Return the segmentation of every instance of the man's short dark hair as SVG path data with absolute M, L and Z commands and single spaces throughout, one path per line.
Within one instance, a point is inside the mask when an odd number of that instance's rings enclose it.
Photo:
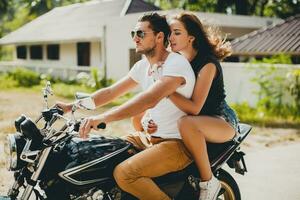
M 150 28 L 156 33 L 163 32 L 164 34 L 164 44 L 166 48 L 168 45 L 168 37 L 170 34 L 170 28 L 167 22 L 166 16 L 164 15 L 160 15 L 154 12 L 152 13 L 147 13 L 143 15 L 143 16 L 139 18 L 138 22 L 146 22 L 146 21 L 150 23 Z

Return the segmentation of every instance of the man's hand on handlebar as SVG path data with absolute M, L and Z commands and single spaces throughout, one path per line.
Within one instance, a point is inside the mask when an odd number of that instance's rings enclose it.
M 79 131 L 80 137 L 85 139 L 87 138 L 89 133 L 92 130 L 90 129 L 98 130 L 99 128 L 101 129 L 105 129 L 106 125 L 103 115 L 100 115 L 96 116 L 91 116 L 84 119 L 81 124 L 80 127 Z
M 65 114 L 66 113 L 67 113 L 71 111 L 72 109 L 73 103 L 69 103 L 59 102 L 60 101 L 56 102 L 55 106 L 61 108 Z

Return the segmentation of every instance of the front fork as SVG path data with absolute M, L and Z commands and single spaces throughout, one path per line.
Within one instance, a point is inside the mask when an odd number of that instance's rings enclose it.
M 27 180 L 27 185 L 20 199 L 21 200 L 29 200 L 31 194 L 36 184 L 42 170 L 44 166 L 52 147 L 46 147 L 42 152 L 39 158 L 39 161 L 37 167 L 35 171 L 31 176 L 30 180 Z M 20 181 L 17 179 L 13 185 L 13 187 L 9 190 L 8 195 L 10 197 L 14 199 L 18 194 L 18 190 L 20 187 Z

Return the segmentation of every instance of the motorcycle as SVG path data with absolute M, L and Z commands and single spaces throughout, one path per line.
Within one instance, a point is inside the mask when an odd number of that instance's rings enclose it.
M 82 93 L 75 94 L 76 102 L 72 109 L 71 118 L 64 117 L 62 109 L 56 107 L 48 108 L 48 95 L 52 93 L 49 82 L 43 91 L 46 107 L 41 113 L 40 117 L 34 121 L 24 115 L 20 116 L 15 122 L 16 133 L 7 135 L 6 151 L 8 169 L 14 172 L 14 183 L 8 191 L 8 195 L 0 199 L 20 200 L 28 200 L 34 197 L 39 200 L 135 200 L 136 198 L 121 190 L 117 185 L 112 174 L 116 165 L 138 152 L 132 144 L 120 138 L 98 135 L 93 135 L 86 139 L 81 139 L 78 134 L 81 119 L 76 119 L 75 112 L 78 108 L 90 110 L 96 108 L 90 96 Z M 240 150 L 240 146 L 251 130 L 251 126 L 244 124 L 239 124 L 240 132 L 233 140 L 221 146 L 217 144 L 208 144 L 209 157 L 213 173 L 221 181 L 221 189 L 218 196 L 218 200 L 241 200 L 241 195 L 238 185 L 232 176 L 221 167 L 227 164 L 239 174 L 244 175 L 247 170 L 244 158 L 245 154 Z M 199 175 L 196 167 L 194 163 L 182 170 L 153 179 L 161 189 L 172 198 L 176 200 L 197 200 L 199 195 Z M 105 124 L 99 124 L 98 128 L 105 129 Z

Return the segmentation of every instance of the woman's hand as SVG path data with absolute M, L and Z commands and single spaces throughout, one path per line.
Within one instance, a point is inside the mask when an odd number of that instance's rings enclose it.
M 147 128 L 147 133 L 152 134 L 156 132 L 157 130 L 157 124 L 153 122 L 155 121 L 151 120 L 153 119 L 149 120 Z

